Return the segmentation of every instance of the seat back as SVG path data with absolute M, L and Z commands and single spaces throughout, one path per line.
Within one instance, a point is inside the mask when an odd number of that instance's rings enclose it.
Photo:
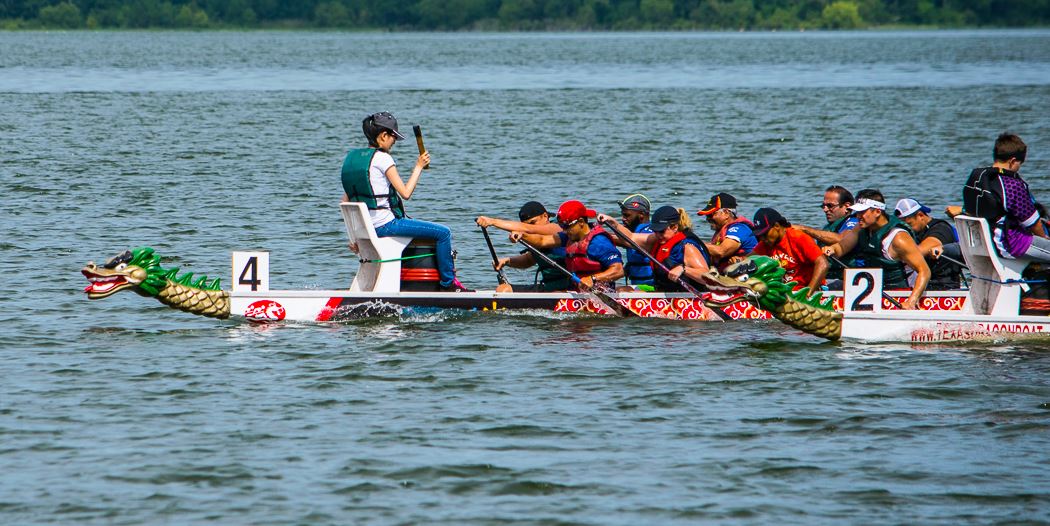
M 996 250 L 989 226 L 986 220 L 982 218 L 960 215 L 955 217 L 955 222 L 963 255 L 972 276 L 967 306 L 976 314 L 990 314 L 1014 316 L 1019 314 L 1021 291 L 1029 289 L 1027 285 L 1020 283 L 1002 283 L 1011 280 L 1021 280 L 1021 274 L 1028 262 L 1023 260 L 1001 258 Z
M 362 261 L 351 285 L 350 291 L 375 292 L 399 292 L 401 264 L 400 258 L 405 247 L 411 242 L 412 238 L 404 237 L 378 237 L 373 226 L 366 204 L 359 202 L 342 202 L 340 208 L 349 240 L 357 246 L 359 256 Z M 392 259 L 396 260 L 383 263 L 379 261 Z

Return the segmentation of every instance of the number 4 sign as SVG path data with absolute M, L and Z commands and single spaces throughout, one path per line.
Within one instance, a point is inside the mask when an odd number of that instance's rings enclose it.
M 261 292 L 269 290 L 269 273 L 268 252 L 232 252 L 232 290 L 236 292 Z
M 844 275 L 844 311 L 873 312 L 882 310 L 883 278 L 883 269 L 846 269 Z

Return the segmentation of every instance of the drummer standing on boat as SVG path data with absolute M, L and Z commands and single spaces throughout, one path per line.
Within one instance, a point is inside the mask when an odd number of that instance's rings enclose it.
M 829 256 L 840 257 L 851 252 L 855 248 L 868 267 L 883 269 L 883 287 L 887 289 L 907 289 L 908 285 L 905 270 L 905 264 L 916 272 L 915 284 L 910 295 L 902 304 L 905 309 L 915 309 L 930 280 L 931 272 L 917 244 L 910 228 L 898 218 L 887 214 L 884 198 L 879 190 L 865 189 L 858 193 L 856 202 L 851 208 L 859 220 L 858 227 L 845 233 L 842 241 L 824 248 L 824 253 Z
M 423 152 L 419 155 L 407 183 L 402 180 L 390 152 L 397 140 L 404 140 L 405 136 L 399 133 L 396 119 L 389 112 L 380 112 L 367 116 L 361 124 L 369 147 L 352 149 L 347 153 L 342 168 L 343 201 L 364 202 L 369 210 L 369 216 L 378 237 L 400 236 L 414 238 L 430 239 L 436 241 L 436 254 L 440 286 L 443 291 L 453 292 L 468 291 L 456 278 L 452 250 L 452 235 L 450 229 L 444 225 L 408 218 L 405 213 L 403 202 L 411 197 L 418 183 L 422 171 L 430 162 L 429 152 Z

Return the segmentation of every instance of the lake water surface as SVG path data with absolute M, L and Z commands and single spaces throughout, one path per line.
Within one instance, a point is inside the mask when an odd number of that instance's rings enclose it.
M 383 109 L 423 128 L 434 161 L 409 204 L 410 214 L 452 227 L 463 282 L 481 289 L 496 285 L 475 215 L 513 216 L 522 202 L 538 198 L 552 208 L 572 197 L 608 213 L 625 194 L 643 191 L 656 203 L 698 209 L 717 191 L 734 193 L 745 215 L 773 205 L 794 222 L 822 225 L 821 190 L 831 184 L 881 188 L 891 202 L 910 195 L 939 210 L 956 201 L 970 168 L 990 162 L 992 141 L 1003 129 L 1018 132 L 1030 145 L 1024 171 L 1037 196 L 1050 196 L 1050 30 L 958 32 L 567 34 L 368 34 L 289 32 L 0 32 L 1 273 L 7 282 L 0 309 L 0 524 L 417 524 L 966 523 L 1050 523 L 1050 344 L 1037 342 L 932 346 L 829 344 L 769 322 L 714 324 L 570 317 L 539 313 L 415 313 L 334 325 L 259 326 L 191 317 L 130 293 L 88 303 L 79 267 L 134 246 L 153 245 L 169 266 L 228 279 L 230 250 L 270 250 L 272 288 L 346 288 L 356 267 L 337 210 L 341 156 L 361 141 L 360 118 Z M 393 151 L 406 172 L 415 149 L 410 141 Z

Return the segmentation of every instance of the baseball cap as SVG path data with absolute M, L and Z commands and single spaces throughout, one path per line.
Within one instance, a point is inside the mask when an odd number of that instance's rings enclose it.
M 908 217 L 920 211 L 930 215 L 932 209 L 918 202 L 917 200 L 909 198 L 905 198 L 898 201 L 895 207 L 895 215 L 902 218 Z
M 622 210 L 628 210 L 639 211 L 647 214 L 650 212 L 651 204 L 648 198 L 641 194 L 633 194 L 628 196 L 623 200 L 618 203 Z
M 723 192 L 717 194 L 710 199 L 705 207 L 697 212 L 698 215 L 705 216 L 712 214 L 723 208 L 736 209 L 738 205 L 736 199 L 732 195 Z
M 855 204 L 854 204 L 848 208 L 855 212 L 859 212 L 873 208 L 884 211 L 886 207 L 885 203 L 871 199 L 865 198 L 858 198 Z
M 672 224 L 677 224 L 680 220 L 680 215 L 678 210 L 671 206 L 662 206 L 652 214 L 650 222 L 650 229 L 654 232 L 662 232 Z
M 400 140 L 404 140 L 407 138 L 398 131 L 398 126 L 396 118 L 389 112 L 379 112 L 371 115 L 370 117 L 375 125 L 380 128 L 385 129 L 391 132 Z
M 551 215 L 542 204 L 536 201 L 528 201 L 519 210 L 518 216 L 520 221 L 525 221 L 541 215 Z
M 780 224 L 787 227 L 791 224 L 776 210 L 772 208 L 762 208 L 755 212 L 753 222 L 753 234 L 757 237 L 762 236 L 776 224 Z
M 597 216 L 596 211 L 586 208 L 582 202 L 575 200 L 570 200 L 563 203 L 559 208 L 557 214 L 557 219 L 559 223 L 570 223 L 582 218 L 593 218 Z

